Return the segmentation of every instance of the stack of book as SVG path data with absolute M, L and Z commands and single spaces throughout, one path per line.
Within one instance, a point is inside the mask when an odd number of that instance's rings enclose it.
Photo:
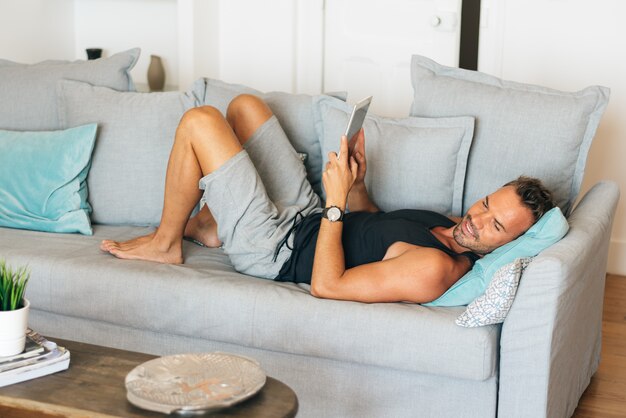
M 16 383 L 65 370 L 69 367 L 70 355 L 69 350 L 59 346 L 55 343 L 46 339 L 33 330 L 27 329 L 25 348 L 23 352 L 16 355 L 5 357 L 0 357 L 0 387 Z

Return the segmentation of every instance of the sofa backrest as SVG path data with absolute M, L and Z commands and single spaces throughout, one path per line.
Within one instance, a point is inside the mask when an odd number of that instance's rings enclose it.
M 474 118 L 468 116 L 441 118 L 410 117 L 406 118 L 387 118 L 369 114 L 363 123 L 367 161 L 365 183 L 370 197 L 380 210 L 389 211 L 414 208 L 430 210 L 447 215 L 460 215 L 463 199 L 463 192 L 468 158 L 474 130 Z M 321 142 L 324 163 L 328 162 L 328 152 L 338 152 L 341 137 L 345 132 L 353 107 L 332 97 L 321 97 L 315 100 L 314 110 L 316 131 Z
M 225 114 L 231 100 L 239 94 L 254 94 L 263 98 L 275 113 L 296 151 L 306 154 L 305 164 L 309 179 L 317 193 L 321 193 L 321 173 L 322 162 L 321 149 L 314 126 L 312 104 L 314 96 L 279 92 L 263 93 L 248 87 L 216 80 L 202 78 L 198 80 L 185 92 L 140 93 L 124 92 L 80 82 L 63 80 L 58 83 L 58 103 L 61 126 L 65 128 L 91 122 L 98 122 L 99 129 L 91 170 L 88 178 L 89 200 L 93 209 L 92 222 L 102 224 L 158 225 L 163 203 L 165 177 L 168 159 L 177 126 L 184 112 L 193 106 L 212 105 Z
M 121 92 L 108 88 L 70 80 L 61 80 L 58 84 L 58 105 L 61 125 L 66 128 L 94 122 L 98 124 L 98 132 L 89 175 L 87 179 L 89 199 L 92 208 L 91 221 L 100 224 L 124 224 L 157 226 L 160 221 L 163 204 L 166 169 L 177 126 L 184 112 L 197 104 L 195 97 L 190 92 L 157 92 L 153 93 Z
M 88 61 L 81 60 L 73 61 L 46 61 L 35 64 L 22 64 L 0 59 L 0 129 L 37 131 L 58 129 L 61 127 L 58 120 L 56 101 L 56 85 L 58 80 L 63 79 L 79 80 L 121 91 L 131 91 L 135 90 L 130 71 L 138 60 L 140 50 L 136 48 L 104 58 Z
M 588 152 L 597 127 L 608 102 L 609 88 L 592 86 L 575 93 L 569 93 L 538 86 L 507 81 L 479 72 L 443 66 L 427 58 L 417 55 L 413 57 L 411 71 L 414 90 L 414 100 L 411 110 L 412 116 L 443 117 L 466 115 L 476 118 L 474 139 L 470 153 L 465 188 L 463 210 L 467 210 L 471 205 L 511 180 L 523 175 L 538 177 L 553 191 L 558 205 L 565 214 L 569 212 L 578 195 L 582 181 Z
M 573 94 L 541 87 L 504 81 L 486 74 L 442 66 L 424 57 L 414 56 L 412 66 L 412 80 L 416 96 L 410 113 L 423 119 L 415 127 L 410 120 L 371 117 L 370 122 L 379 131 L 380 141 L 368 145 L 368 183 L 375 202 L 378 197 L 384 210 L 391 210 L 403 207 L 428 208 L 460 216 L 475 201 L 521 174 L 539 177 L 554 191 L 559 205 L 567 214 L 578 194 L 591 141 L 608 100 L 608 88 L 594 86 Z M 27 130 L 60 129 L 88 123 L 98 123 L 99 129 L 88 182 L 93 222 L 111 224 L 157 225 L 160 219 L 167 162 L 177 124 L 184 111 L 194 106 L 211 105 L 225 112 L 233 97 L 245 93 L 259 95 L 269 104 L 296 150 L 307 155 L 305 163 L 309 179 L 315 191 L 323 197 L 321 178 L 326 152 L 334 150 L 334 140 L 320 130 L 318 107 L 325 97 L 277 92 L 264 93 L 248 87 L 205 78 L 197 80 L 188 91 L 144 94 L 118 91 L 134 88 L 129 73 L 140 52 L 135 49 L 93 62 L 50 62 L 27 66 L 0 60 L 0 128 Z M 451 157 L 435 165 L 436 158 L 425 158 L 417 171 L 403 141 L 390 151 L 384 131 L 399 129 L 439 129 L 457 128 L 453 142 L 429 139 L 429 150 L 435 157 L 439 146 Z M 443 189 L 450 195 L 432 202 L 419 196 L 441 195 Z M 451 118 L 467 118 L 457 127 L 440 125 L 453 122 Z M 376 172 L 377 168 L 395 171 L 391 176 Z M 442 165 L 450 166 L 443 177 L 438 170 Z M 438 185 L 433 176 L 453 184 Z M 445 147 L 453 143 L 461 145 L 449 151 Z M 407 198 L 408 193 L 417 193 L 417 199 Z M 59 81 L 69 77 L 82 82 Z M 394 152 L 404 153 L 395 160 Z M 337 94 L 344 102 L 346 94 Z M 426 117 L 434 119 L 426 124 Z M 416 184 L 426 188 L 415 189 Z
M 269 92 L 265 93 L 243 85 L 230 83 L 215 79 L 205 78 L 194 82 L 194 95 L 203 98 L 199 101 L 205 105 L 214 106 L 225 114 L 229 104 L 233 98 L 241 94 L 251 94 L 261 97 L 269 106 L 277 118 L 294 148 L 297 152 L 306 154 L 305 164 L 308 179 L 316 193 L 321 196 L 323 195 L 321 180 L 323 159 L 321 144 L 316 131 L 313 110 L 314 100 L 325 95 L 294 94 L 283 92 Z M 346 98 L 346 92 L 334 92 L 326 94 L 345 102 Z

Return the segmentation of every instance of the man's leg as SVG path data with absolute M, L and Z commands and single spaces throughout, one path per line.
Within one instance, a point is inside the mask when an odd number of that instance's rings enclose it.
M 218 224 L 217 229 L 225 251 L 236 270 L 246 274 L 271 279 L 275 278 L 283 264 L 292 255 L 288 242 L 293 236 L 293 226 L 297 220 L 319 209 L 319 198 L 311 188 L 304 165 L 275 117 L 261 99 L 247 94 L 234 99 L 229 106 L 227 118 L 244 147 L 244 151 L 234 157 L 217 170 L 200 180 L 200 188 L 204 190 L 204 199 L 211 211 Z
M 153 234 L 122 242 L 106 240 L 102 242 L 101 249 L 121 258 L 130 259 L 141 259 L 167 263 L 182 263 L 182 237 L 190 215 L 193 209 L 197 204 L 202 194 L 198 187 L 199 180 L 220 167 L 227 161 L 242 150 L 239 140 L 222 114 L 216 108 L 206 107 L 195 108 L 185 113 L 178 127 L 167 170 L 163 211 L 160 225 Z
M 272 116 L 271 109 L 259 98 L 255 96 L 245 94 L 236 97 L 230 104 L 227 111 L 226 119 L 234 132 L 241 145 L 245 144 L 257 130 L 262 125 Z M 191 218 L 187 224 L 183 236 L 191 238 L 209 247 L 217 247 L 222 244 L 217 236 L 217 230 L 218 226 L 207 205 L 204 205 L 197 215 Z
M 306 169 L 300 157 L 294 149 L 292 144 L 269 107 L 261 98 L 251 95 L 239 95 L 228 106 L 227 118 L 251 159 L 264 184 L 268 196 L 280 212 L 296 206 L 300 211 L 307 212 L 313 206 L 319 206 L 319 200 L 307 179 Z

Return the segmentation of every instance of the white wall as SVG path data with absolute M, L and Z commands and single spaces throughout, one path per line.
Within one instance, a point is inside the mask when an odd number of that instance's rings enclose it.
M 61 59 L 65 60 L 86 59 L 85 48 L 99 47 L 104 49 L 103 56 L 109 56 L 115 53 L 139 46 L 143 49 L 140 59 L 132 72 L 134 80 L 138 83 L 147 83 L 146 76 L 151 54 L 162 56 L 166 72 L 166 85 L 177 85 L 179 80 L 178 49 L 178 0 L 0 0 L 0 57 L 24 63 L 33 63 L 48 59 Z
M 608 269 L 610 273 L 626 274 L 626 143 L 626 44 L 626 1 L 616 0 L 482 0 L 483 24 L 480 41 L 479 70 L 515 81 L 539 84 L 567 91 L 576 91 L 594 83 L 612 88 L 610 102 L 590 151 L 582 193 L 601 179 L 610 179 L 619 183 L 622 194 L 613 230 Z
M 374 97 L 370 111 L 382 116 L 407 117 L 413 100 L 413 91 L 410 74 L 411 58 L 413 54 L 425 55 L 444 65 L 458 66 L 459 57 L 461 0 L 368 0 L 326 0 L 324 27 L 324 91 L 347 91 L 349 103 L 371 95 Z
M 220 73 L 228 77 L 227 81 L 243 82 L 261 90 L 272 90 L 293 91 L 295 84 L 294 74 L 295 40 L 293 26 L 296 0 L 274 0 L 267 2 L 255 0 L 228 0 L 220 2 L 220 22 L 229 22 L 220 26 L 221 46 L 219 54 Z M 281 69 L 288 68 L 291 74 L 286 77 Z
M 255 0 L 178 0 L 179 26 L 179 86 L 186 86 L 199 77 L 211 77 L 242 84 L 264 91 L 277 90 L 302 93 L 320 93 L 322 88 L 323 0 L 273 0 L 265 3 Z
M 305 65 L 311 55 L 321 55 L 322 37 L 318 36 L 319 48 L 300 30 L 312 22 L 322 28 L 321 12 L 316 12 L 323 0 L 273 0 L 269 2 L 254 0 L 75 0 L 76 55 L 83 55 L 86 47 L 103 47 L 108 54 L 141 45 L 142 55 L 132 74 L 136 82 L 145 83 L 150 54 L 160 55 L 163 59 L 167 78 L 166 83 L 184 90 L 199 77 L 212 77 L 243 84 L 262 90 L 302 91 L 320 89 L 321 81 Z M 303 77 L 313 78 L 312 82 Z M 304 76 L 298 77 L 297 71 Z
M 48 59 L 74 59 L 74 37 L 73 16 L 74 0 L 0 0 L 0 57 L 22 63 L 33 63 Z
M 147 83 L 147 69 L 150 62 L 150 55 L 160 55 L 165 69 L 167 85 L 177 85 L 179 76 L 178 55 L 178 9 L 177 0 L 75 0 L 75 19 L 74 24 L 76 40 L 74 47 L 75 57 L 82 59 L 86 59 L 85 48 L 102 47 L 104 56 L 136 47 L 141 47 L 142 51 L 139 61 L 131 73 L 136 83 Z M 46 0 L 52 4 L 57 1 Z
M 178 62 L 179 68 L 178 87 L 183 90 L 199 77 L 206 77 L 219 78 L 219 52 L 220 38 L 219 27 L 219 0 L 178 0 Z

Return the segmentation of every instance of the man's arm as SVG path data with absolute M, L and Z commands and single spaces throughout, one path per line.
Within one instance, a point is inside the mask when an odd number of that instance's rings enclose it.
M 314 286 L 323 285 L 322 278 L 340 276 L 345 270 L 344 252 L 342 242 L 343 222 L 332 222 L 327 219 L 322 218 L 317 240 L 312 273 L 312 294 L 317 295 Z M 333 151 L 328 154 L 329 160 L 322 175 L 322 181 L 327 196 L 325 207 L 336 206 L 345 212 L 348 196 L 357 177 L 358 167 L 355 158 L 351 156 L 348 162 L 348 144 L 347 137 L 342 136 L 341 140 L 339 158 Z
M 320 245 L 319 237 L 314 263 L 311 292 L 314 296 L 322 298 L 357 301 L 370 303 L 379 302 L 406 302 L 423 303 L 432 301 L 439 297 L 467 271 L 470 262 L 457 262 L 450 256 L 434 248 L 413 247 L 392 258 L 359 266 L 346 270 L 343 259 L 339 260 L 339 254 L 343 255 L 343 251 L 332 251 L 342 246 L 335 240 L 338 234 L 323 234 L 328 240 Z M 320 237 L 324 236 L 320 229 Z
M 370 198 L 364 182 L 367 164 L 366 162 L 364 129 L 361 129 L 350 141 L 348 145 L 349 155 L 354 158 L 358 166 L 357 175 L 354 183 L 348 195 L 347 205 L 350 211 L 354 212 L 358 211 L 375 212 L 381 210 L 374 204 Z
M 380 210 L 371 200 L 368 193 L 364 182 L 354 185 L 349 194 L 347 199 L 348 203 L 347 206 L 351 212 L 361 211 L 370 212 L 379 212 Z
M 346 270 L 342 238 L 343 222 L 332 222 L 322 218 L 317 241 L 312 272 L 311 291 L 314 296 L 325 298 L 370 302 L 389 302 L 400 301 L 425 302 L 433 300 L 439 296 L 469 269 L 469 260 L 459 261 L 436 249 L 417 247 L 401 243 L 402 248 L 391 257 L 387 259 Z M 341 143 L 341 159 L 334 153 L 329 153 L 329 161 L 322 177 L 327 196 L 327 206 L 335 205 L 344 210 L 348 195 L 357 175 L 357 164 L 355 160 L 348 162 L 347 139 L 343 137 Z

